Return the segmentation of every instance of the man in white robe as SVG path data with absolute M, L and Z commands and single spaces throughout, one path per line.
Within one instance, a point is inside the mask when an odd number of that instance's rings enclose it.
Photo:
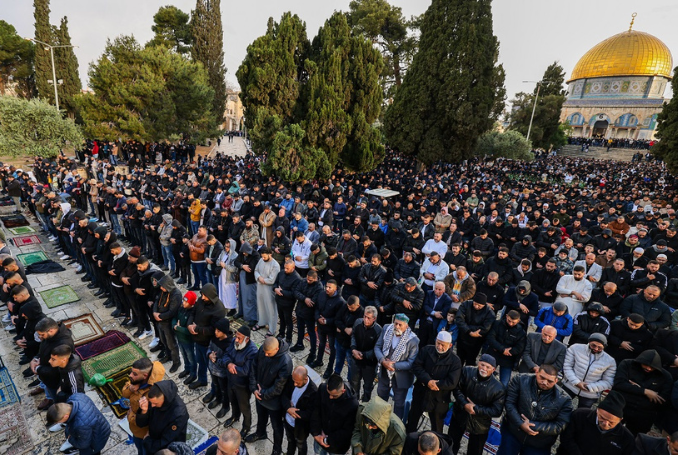
M 556 302 L 562 302 L 567 305 L 570 313 L 575 315 L 582 311 L 583 305 L 589 301 L 592 291 L 592 284 L 589 280 L 585 279 L 585 270 L 583 266 L 579 265 L 574 267 L 572 275 L 565 275 L 560 278 L 556 288 L 558 295 Z

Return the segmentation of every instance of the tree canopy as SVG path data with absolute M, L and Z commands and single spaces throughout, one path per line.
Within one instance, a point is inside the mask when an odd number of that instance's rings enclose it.
M 18 155 L 32 156 L 55 157 L 65 145 L 70 144 L 77 147 L 84 141 L 83 135 L 72 119 L 63 117 L 54 107 L 43 100 L 35 99 L 27 100 L 9 96 L 0 96 L 0 155 L 20 156 Z
M 155 34 L 153 39 L 146 46 L 163 46 L 181 54 L 187 54 L 191 53 L 192 33 L 189 21 L 189 15 L 173 5 L 161 6 L 153 18 L 154 24 L 151 29 Z
M 0 95 L 6 94 L 10 84 L 12 90 L 19 96 L 23 98 L 32 98 L 35 94 L 34 51 L 34 44 L 18 35 L 15 28 L 10 24 L 0 19 Z
M 476 154 L 482 156 L 487 155 L 496 158 L 504 158 L 529 161 L 533 160 L 534 156 L 531 152 L 531 143 L 519 132 L 510 130 L 502 133 L 494 130 L 485 133 L 479 137 L 476 147 Z
M 108 42 L 104 53 L 98 62 L 92 64 L 89 71 L 90 81 L 94 94 L 81 95 L 77 99 L 84 125 L 84 129 L 88 136 L 109 140 L 120 138 L 145 141 L 162 140 L 177 134 L 182 134 L 194 141 L 200 141 L 214 131 L 214 116 L 212 112 L 214 93 L 208 82 L 207 74 L 202 65 L 191 61 L 187 58 L 162 46 L 141 48 L 133 37 L 123 36 Z
M 678 174 L 678 98 L 674 95 L 678 93 L 678 67 L 674 69 L 673 78 L 671 82 L 674 96 L 669 102 L 664 104 L 662 111 L 659 115 L 658 120 L 656 136 L 660 141 L 655 144 L 651 149 L 652 154 L 664 161 L 672 174 Z
M 388 143 L 396 150 L 416 158 L 425 164 L 430 164 L 436 161 L 458 162 L 473 155 L 476 141 L 481 134 L 491 129 L 503 109 L 505 96 L 503 67 L 497 63 L 500 42 L 493 33 L 492 22 L 491 0 L 433 0 L 421 21 L 421 32 L 419 48 L 403 81 L 384 117 L 384 129 Z

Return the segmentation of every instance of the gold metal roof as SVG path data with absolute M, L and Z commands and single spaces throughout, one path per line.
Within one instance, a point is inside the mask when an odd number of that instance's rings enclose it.
M 673 64 L 671 52 L 663 42 L 650 34 L 630 29 L 606 39 L 595 46 L 584 55 L 576 65 L 568 82 L 579 79 L 618 76 L 658 76 L 672 77 Z

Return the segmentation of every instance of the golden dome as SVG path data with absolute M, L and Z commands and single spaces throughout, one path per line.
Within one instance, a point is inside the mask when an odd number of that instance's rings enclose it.
M 663 42 L 650 34 L 633 30 L 629 30 L 613 36 L 597 44 L 582 57 L 576 65 L 568 82 L 579 79 L 618 76 L 662 76 L 670 78 L 673 70 L 673 65 L 671 52 Z

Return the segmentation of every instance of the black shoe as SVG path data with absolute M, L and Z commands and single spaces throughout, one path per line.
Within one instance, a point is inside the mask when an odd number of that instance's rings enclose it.
M 163 345 L 159 343 L 159 344 L 155 346 L 156 347 L 150 349 L 150 352 L 156 352 L 161 351 L 164 347 Z
M 234 424 L 239 421 L 239 418 L 231 417 L 227 419 L 226 420 L 224 423 L 224 427 L 229 428 L 227 427 L 231 427 Z
M 185 284 L 186 282 L 187 281 L 183 278 L 181 278 L 175 282 L 177 283 L 175 284 Z
M 332 375 L 332 370 L 331 368 L 327 368 L 322 377 L 326 380 Z
M 86 272 L 83 267 L 81 270 L 76 272 L 76 275 L 81 274 L 87 273 Z
M 77 261 L 75 259 L 71 259 L 69 260 L 68 260 L 67 264 L 70 265 L 75 264 Z
M 139 328 L 133 335 L 134 338 L 136 338 L 140 336 L 144 331 L 144 329 L 143 328 Z
M 190 287 L 189 290 L 194 291 L 199 291 L 200 289 L 199 287 L 193 286 L 194 287 Z
M 186 370 L 184 370 L 178 375 L 178 379 L 182 379 L 190 375 L 190 372 Z
M 98 292 L 94 293 L 94 296 L 98 296 L 97 297 L 102 295 L 103 293 L 104 295 L 104 290 L 102 289 L 101 288 Z
M 240 434 L 243 441 L 249 434 L 250 429 L 248 428 L 244 428 L 240 430 Z
M 203 398 L 202 400 L 204 404 L 210 403 L 215 399 L 215 395 L 214 394 L 210 392 L 209 394 L 204 397 Z
M 189 375 L 184 381 L 184 384 L 187 385 L 188 385 L 196 381 L 197 377 L 193 375 Z
M 310 364 L 309 365 L 310 367 L 314 369 L 324 366 L 324 362 L 320 361 L 321 360 L 317 360 Z
M 220 404 L 219 400 L 212 400 L 208 405 L 208 409 L 213 409 L 220 405 L 221 403 Z
M 132 320 L 128 315 L 121 323 L 122 326 L 132 326 L 136 324 L 136 321 Z
M 24 378 L 28 379 L 36 374 L 30 369 L 30 367 L 25 370 L 24 370 L 22 374 Z
M 266 434 L 264 434 L 252 433 L 245 438 L 245 442 L 248 443 L 253 443 L 260 440 L 268 438 Z
M 89 277 L 85 276 L 86 277 L 81 277 L 81 281 L 84 282 L 88 282 L 92 280 Z
M 28 384 L 28 387 L 31 388 L 39 386 L 40 382 L 41 382 L 40 379 L 37 379 Z
M 115 318 L 116 318 L 122 314 L 122 312 L 118 309 L 117 309 L 111 313 L 111 316 Z
M 290 348 L 290 352 L 298 352 L 304 350 L 304 345 L 302 344 L 296 344 Z
M 174 373 L 179 369 L 180 365 L 179 363 L 173 363 L 169 371 L 170 373 Z
M 97 285 L 93 283 L 91 283 L 87 285 L 88 290 L 89 289 L 93 289 L 97 288 Z
M 189 385 L 189 389 L 194 390 L 202 387 L 206 387 L 207 385 L 207 383 L 205 382 L 201 382 L 197 381 L 199 382 L 195 382 Z
M 116 304 L 111 300 L 109 299 L 104 302 L 104 307 L 107 308 L 112 308 L 116 306 Z M 115 315 L 114 317 L 116 317 Z
M 222 406 L 222 407 L 216 416 L 218 419 L 222 418 L 226 416 L 230 410 L 230 406 Z
M 162 360 L 168 357 L 168 355 L 167 351 L 161 351 L 159 355 L 157 356 L 157 360 Z
M 232 317 L 236 315 L 237 314 L 237 310 L 235 309 L 231 309 L 233 310 L 228 311 L 226 315 L 228 317 Z
M 19 364 L 19 365 L 23 365 L 22 366 L 30 363 L 32 359 L 30 358 L 24 357 L 20 359 Z

